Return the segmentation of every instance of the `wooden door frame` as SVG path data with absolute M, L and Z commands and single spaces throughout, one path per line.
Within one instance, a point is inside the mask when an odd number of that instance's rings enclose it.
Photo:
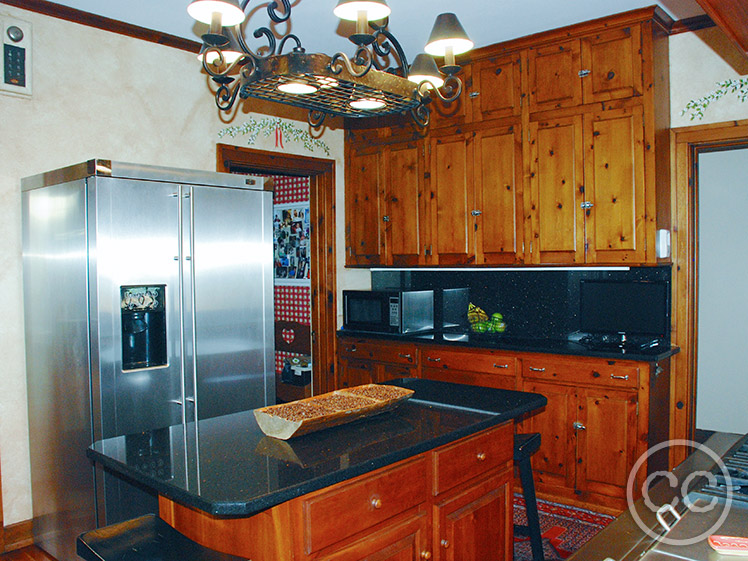
M 672 343 L 680 347 L 681 352 L 673 357 L 671 384 L 671 438 L 693 440 L 695 426 L 698 320 L 698 157 L 701 152 L 748 143 L 748 119 L 700 126 L 675 128 L 671 130 L 671 179 L 673 187 L 671 195 L 672 240 L 672 283 L 673 288 L 672 323 Z M 676 465 L 686 458 L 687 450 L 683 447 L 671 448 L 671 465 Z
M 217 172 L 237 172 L 310 176 L 310 258 L 312 329 L 312 349 L 313 363 L 312 386 L 314 395 L 334 390 L 336 354 L 337 296 L 336 281 L 335 220 L 335 160 L 324 159 L 217 144 Z

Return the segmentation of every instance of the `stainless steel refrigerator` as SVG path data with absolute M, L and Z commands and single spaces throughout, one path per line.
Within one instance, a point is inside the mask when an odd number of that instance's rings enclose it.
M 272 404 L 275 399 L 272 264 L 272 193 L 263 190 L 263 178 L 93 160 L 22 180 L 24 297 L 34 535 L 36 542 L 61 561 L 74 560 L 74 539 L 78 533 L 155 509 L 155 499 L 128 483 L 91 465 L 84 453 L 93 440 L 128 434 L 128 451 L 169 477 L 169 453 L 146 430 L 181 424 L 187 432 L 193 421 Z

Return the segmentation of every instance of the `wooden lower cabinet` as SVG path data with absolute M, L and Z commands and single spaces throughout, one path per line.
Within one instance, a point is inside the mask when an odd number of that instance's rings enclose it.
M 513 555 L 513 520 L 512 516 L 513 478 L 513 470 L 511 464 L 480 482 L 447 494 L 434 507 L 434 519 L 439 522 L 435 527 L 434 537 L 435 551 L 434 559 L 441 561 L 484 560 L 511 560 Z
M 538 494 L 548 499 L 614 512 L 627 508 L 626 491 L 630 472 L 638 459 L 649 448 L 669 439 L 669 359 L 656 363 L 575 356 L 516 352 L 427 344 L 409 344 L 395 341 L 358 339 L 355 353 L 351 351 L 352 338 L 341 338 L 341 367 L 344 371 L 345 384 L 375 382 L 405 376 L 502 389 L 516 389 L 545 395 L 548 406 L 524 419 L 517 429 L 522 432 L 540 432 L 542 440 L 541 448 L 532 458 Z M 647 459 L 633 480 L 639 490 L 648 473 L 669 469 L 667 455 L 659 453 Z M 364 354 L 377 360 L 363 360 Z
M 369 473 L 296 498 L 247 518 L 217 518 L 160 496 L 159 514 L 163 520 L 191 539 L 215 550 L 258 561 L 420 561 L 432 559 L 456 561 L 511 561 L 513 544 L 513 420 L 503 424 Z
M 366 339 L 351 337 L 339 338 L 338 367 L 335 384 L 336 389 L 371 383 L 379 383 L 398 378 L 418 376 L 417 365 L 418 367 L 416 345 L 412 343 L 400 343 L 383 340 Z

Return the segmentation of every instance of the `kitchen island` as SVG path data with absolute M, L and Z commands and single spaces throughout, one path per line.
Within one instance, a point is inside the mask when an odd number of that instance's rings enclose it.
M 512 539 L 513 436 L 515 419 L 546 404 L 545 397 L 533 393 L 481 388 L 427 380 L 403 379 L 390 382 L 415 390 L 415 396 L 390 413 L 285 441 L 263 436 L 251 411 L 202 420 L 195 425 L 177 426 L 96 442 L 88 451 L 89 457 L 109 470 L 129 478 L 158 494 L 160 517 L 189 538 L 210 548 L 257 561 L 315 559 L 355 560 L 380 551 L 383 559 L 511 559 Z

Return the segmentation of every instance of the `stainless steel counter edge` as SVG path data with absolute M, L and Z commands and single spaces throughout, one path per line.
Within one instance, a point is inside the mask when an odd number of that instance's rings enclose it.
M 633 561 L 639 559 L 658 541 L 644 532 L 634 518 L 630 508 L 608 526 L 596 535 L 586 544 L 571 556 L 567 561 L 604 561 L 608 559 L 618 561 Z M 696 472 L 712 470 L 716 464 L 715 459 L 700 451 L 696 451 L 671 471 L 678 481 L 685 481 L 687 476 Z M 673 487 L 668 479 L 663 479 L 649 489 L 649 500 L 656 505 L 663 505 L 678 499 L 676 510 L 682 514 L 687 508 L 682 499 L 680 486 Z M 654 512 L 644 504 L 645 498 L 637 499 L 634 506 L 642 524 L 658 537 L 664 536 L 665 531 L 657 520 Z M 733 447 L 742 436 L 736 434 L 716 433 L 703 444 L 720 457 Z M 704 477 L 696 477 L 689 483 L 688 492 L 700 487 L 704 482 Z

